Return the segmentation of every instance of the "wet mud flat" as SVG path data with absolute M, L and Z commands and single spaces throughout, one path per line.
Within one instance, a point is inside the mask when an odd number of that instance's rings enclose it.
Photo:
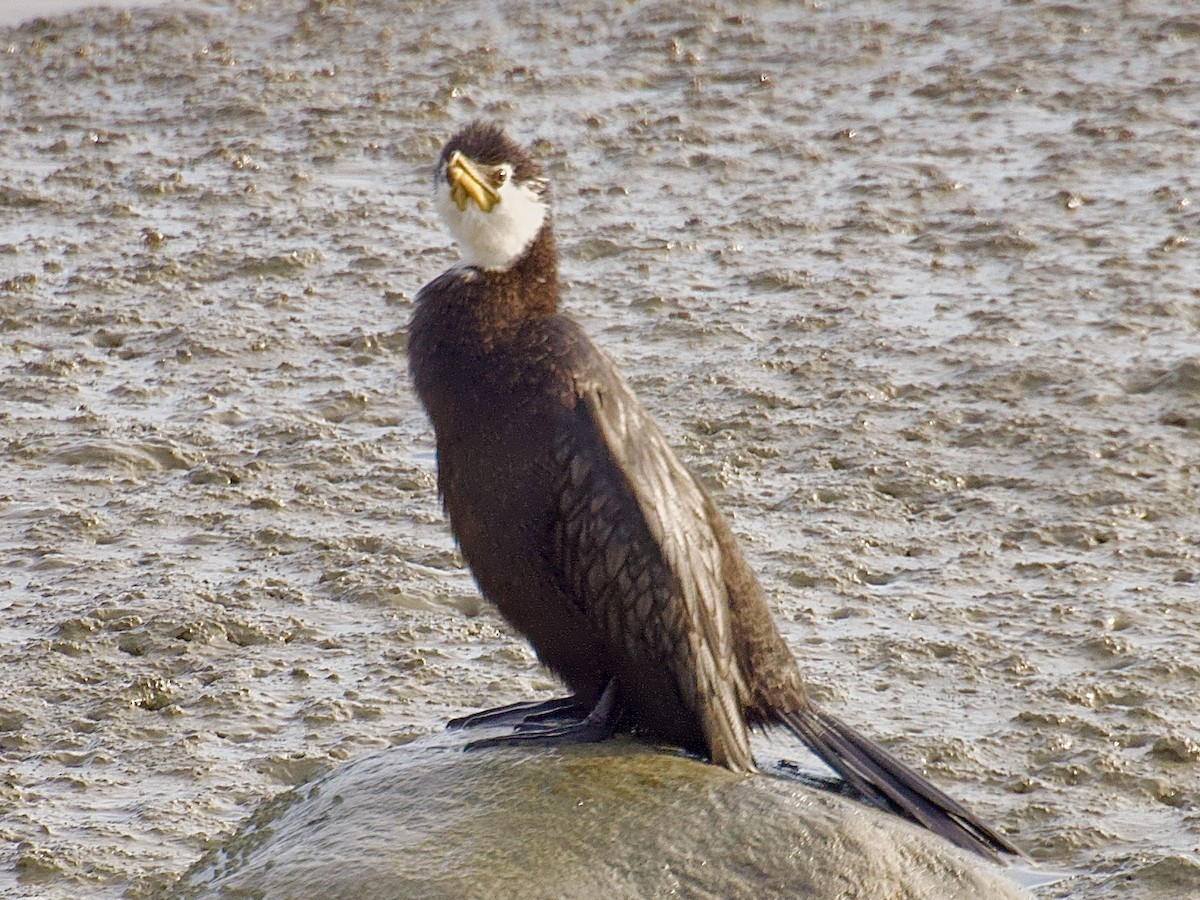
M 1200 881 L 1200 522 L 1197 485 L 1200 462 L 1200 17 L 1170 3 L 912 3 L 515 5 L 502 17 L 487 3 L 208 3 L 140 12 L 93 10 L 0 31 L 0 673 L 0 893 L 35 897 L 154 896 L 268 798 L 351 760 L 437 730 L 450 714 L 555 690 L 519 639 L 482 605 L 449 537 L 435 496 L 431 435 L 406 382 L 404 329 L 416 290 L 456 258 L 428 200 L 431 163 L 446 135 L 474 115 L 504 118 L 549 166 L 568 305 L 615 358 L 685 459 L 703 476 L 741 535 L 817 697 L 1008 830 L 1038 861 L 1079 875 L 1044 896 L 1191 897 Z

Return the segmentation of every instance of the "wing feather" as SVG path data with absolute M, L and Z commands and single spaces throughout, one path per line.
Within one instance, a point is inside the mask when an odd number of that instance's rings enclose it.
M 727 586 L 722 571 L 721 549 L 708 516 L 708 499 L 702 487 L 680 461 L 606 356 L 588 343 L 584 358 L 572 367 L 578 396 L 572 413 L 559 431 L 555 447 L 557 514 L 555 529 L 555 560 L 574 599 L 602 633 L 605 646 L 626 659 L 650 661 L 665 679 L 672 679 L 685 708 L 699 718 L 714 761 L 740 771 L 754 769 L 744 714 L 749 693 L 735 656 Z

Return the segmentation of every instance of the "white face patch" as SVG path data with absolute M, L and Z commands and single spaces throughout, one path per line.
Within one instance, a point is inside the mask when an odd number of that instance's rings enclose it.
M 510 176 L 498 189 L 499 202 L 486 214 L 473 199 L 467 199 L 465 210 L 460 210 L 452 198 L 450 185 L 443 176 L 437 180 L 436 201 L 438 210 L 461 249 L 464 264 L 490 270 L 504 270 L 513 264 L 531 244 L 545 222 L 548 206 L 532 188 L 516 184 Z

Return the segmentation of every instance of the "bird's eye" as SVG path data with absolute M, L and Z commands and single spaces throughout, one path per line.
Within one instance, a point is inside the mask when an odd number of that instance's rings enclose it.
M 504 166 L 494 169 L 491 175 L 491 180 L 494 187 L 499 188 L 508 180 L 510 173 L 507 166 Z

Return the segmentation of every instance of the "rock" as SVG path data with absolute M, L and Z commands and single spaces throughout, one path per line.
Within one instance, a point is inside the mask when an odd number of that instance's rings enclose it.
M 462 752 L 463 733 L 447 732 L 358 759 L 264 804 L 226 844 L 205 854 L 176 884 L 171 897 L 219 896 L 356 898 L 512 897 L 535 898 L 680 896 L 722 898 L 776 896 L 888 898 L 1019 897 L 1025 893 L 1000 870 L 899 819 L 797 781 L 763 775 L 739 776 L 715 766 L 626 740 L 548 749 L 508 748 Z

